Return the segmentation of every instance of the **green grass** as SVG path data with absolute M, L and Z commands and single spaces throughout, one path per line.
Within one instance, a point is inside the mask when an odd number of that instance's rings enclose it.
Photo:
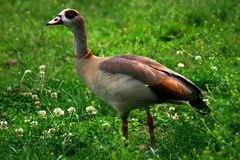
M 240 115 L 239 111 L 240 101 L 240 4 L 238 0 L 221 0 L 217 1 L 209 0 L 149 0 L 122 0 L 118 2 L 108 0 L 100 1 L 91 0 L 82 2 L 76 1 L 45 1 L 2 1 L 0 7 L 0 121 L 8 121 L 8 129 L 0 130 L 0 159 L 141 159 L 240 159 Z M 102 56 L 115 55 L 121 53 L 132 53 L 152 58 L 189 78 L 205 91 L 205 97 L 213 112 L 208 116 L 202 116 L 198 114 L 190 107 L 186 105 L 176 105 L 175 111 L 169 111 L 169 107 L 174 106 L 167 104 L 152 106 L 152 110 L 155 120 L 156 147 L 142 150 L 138 146 L 148 143 L 148 132 L 145 126 L 146 113 L 139 110 L 131 111 L 129 122 L 129 146 L 124 149 L 120 129 L 120 120 L 114 110 L 91 93 L 80 80 L 75 70 L 73 55 L 72 33 L 65 27 L 45 27 L 46 22 L 63 9 L 68 7 L 75 8 L 84 15 L 87 23 L 89 42 L 89 46 L 95 55 Z M 63 116 L 56 117 L 52 110 L 59 107 L 66 112 Z M 98 110 L 96 115 L 87 114 L 86 106 L 93 106 Z M 24 128 L 23 136 L 18 137 L 15 132 L 15 128 Z M 39 73 L 39 65 L 46 65 L 44 78 Z M 76 107 L 76 113 L 71 115 L 66 111 L 70 107 Z M 44 109 L 47 113 L 47 118 L 41 117 L 37 112 Z M 58 93 L 58 98 L 52 98 L 48 90 Z M 38 95 L 38 100 L 26 95 L 29 92 Z M 167 115 L 178 113 L 179 119 L 175 120 Z M 13 59 L 18 62 L 14 65 L 9 65 L 5 63 Z M 35 101 L 41 101 L 40 109 L 35 106 Z M 37 121 L 38 125 L 33 127 L 29 124 L 33 121 Z M 72 133 L 71 140 L 67 139 L 66 133 Z M 24 75 L 25 70 L 31 69 L 31 73 Z M 178 67 L 178 63 L 184 63 L 184 68 Z M 176 51 L 182 51 L 183 55 L 177 55 Z M 201 56 L 201 60 L 195 60 L 195 56 Z M 52 134 L 47 134 L 48 130 Z

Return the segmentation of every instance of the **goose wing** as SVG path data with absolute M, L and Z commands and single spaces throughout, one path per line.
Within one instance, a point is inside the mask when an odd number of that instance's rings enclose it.
M 201 92 L 201 90 L 189 80 L 183 76 L 173 71 L 153 60 L 149 58 L 140 56 L 132 55 L 120 55 L 118 56 L 114 56 L 100 63 L 99 70 L 112 74 L 124 74 L 130 76 L 135 79 L 143 83 L 149 87 L 152 91 L 152 92 L 156 94 L 161 102 L 168 101 L 190 101 L 196 98 Z

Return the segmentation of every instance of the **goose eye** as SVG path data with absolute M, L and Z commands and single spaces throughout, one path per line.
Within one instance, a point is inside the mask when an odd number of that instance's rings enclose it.
M 77 17 L 78 13 L 72 10 L 69 10 L 65 12 L 65 14 L 66 18 L 71 19 L 73 19 L 76 15 Z

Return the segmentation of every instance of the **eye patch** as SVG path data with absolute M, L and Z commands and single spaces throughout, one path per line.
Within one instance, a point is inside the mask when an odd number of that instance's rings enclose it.
M 65 14 L 66 18 L 71 19 L 72 19 L 79 14 L 75 11 L 73 10 L 69 10 L 65 12 Z

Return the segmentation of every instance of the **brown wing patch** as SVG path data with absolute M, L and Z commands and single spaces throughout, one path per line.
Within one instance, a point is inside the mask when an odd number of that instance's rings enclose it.
M 158 63 L 158 62 L 152 59 L 146 57 L 133 55 L 120 55 L 115 57 L 123 58 L 138 62 L 152 67 L 159 70 L 168 71 L 169 73 L 170 69 L 169 69 L 163 65 Z
M 114 57 L 105 61 L 100 64 L 100 70 L 102 70 L 106 72 L 113 73 L 113 74 L 120 73 L 129 75 L 138 80 L 148 85 L 155 85 L 162 81 L 163 79 L 167 78 L 167 75 L 163 72 L 159 72 L 143 64 L 132 61 L 125 59 Z
M 117 56 L 104 61 L 100 64 L 100 70 L 113 74 L 117 74 L 120 73 L 125 74 L 131 76 L 135 79 L 140 81 L 148 86 L 158 97 L 161 102 L 167 101 L 170 100 L 188 101 L 194 99 L 198 94 L 198 93 L 195 88 L 192 87 L 183 81 L 182 79 L 167 71 L 168 68 L 164 69 L 166 70 L 155 69 L 155 67 L 150 66 L 150 63 L 157 63 L 152 60 L 145 63 L 141 63 L 138 61 L 132 60 L 136 57 L 130 57 L 131 59 L 128 59 Z M 165 67 L 160 65 L 156 67 Z M 141 62 L 145 61 L 141 58 Z M 146 64 L 149 63 L 149 65 Z
M 176 79 L 172 78 L 166 78 L 166 79 L 162 81 L 162 82 L 158 84 L 153 86 L 149 86 L 149 87 L 158 97 L 161 102 L 167 101 L 169 100 L 173 100 L 188 101 L 194 99 L 196 96 L 193 91 L 189 88 L 185 86 L 180 82 Z
M 160 64 L 156 61 L 146 57 L 133 55 L 120 55 L 117 57 L 122 58 L 123 58 L 138 62 L 149 66 L 150 67 L 155 68 L 153 69 L 159 70 L 166 73 L 167 74 L 176 78 L 184 83 L 188 86 L 195 90 L 198 94 L 201 94 L 201 89 L 198 87 L 191 81 L 185 77 L 168 68 L 161 64 Z

